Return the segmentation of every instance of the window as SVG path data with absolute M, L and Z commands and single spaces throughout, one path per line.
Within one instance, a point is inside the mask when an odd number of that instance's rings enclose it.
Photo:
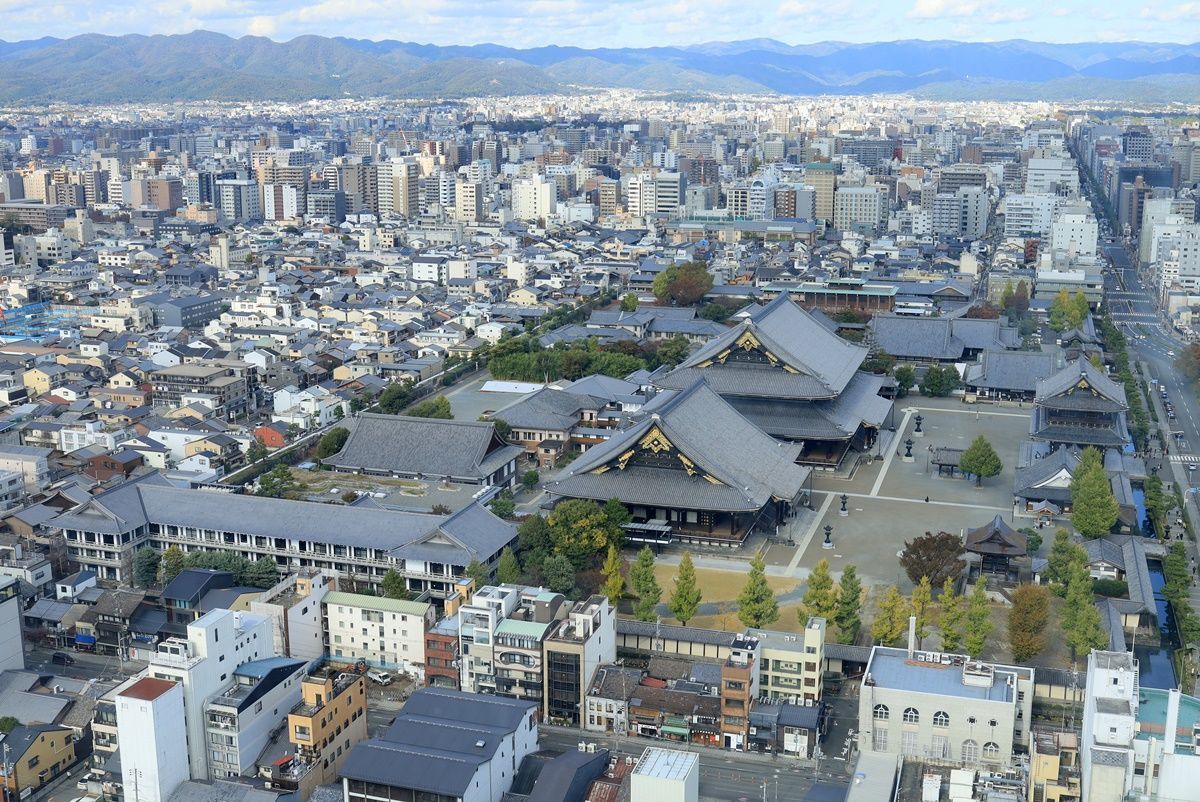
M 933 735 L 932 742 L 931 757 L 938 759 L 947 759 L 950 757 L 949 750 L 949 741 L 947 737 L 942 735 Z
M 917 733 L 914 731 L 906 731 L 902 733 L 901 752 L 903 755 L 914 756 L 918 754 L 917 743 Z
M 920 719 L 919 712 L 914 708 L 910 707 L 905 709 L 903 716 L 903 722 L 913 724 L 919 723 Z
M 873 716 L 874 720 L 888 720 L 890 717 L 890 713 L 888 707 L 882 704 L 878 704 L 874 707 Z
M 886 752 L 888 748 L 888 730 L 886 726 L 876 726 L 873 731 L 872 744 L 873 751 Z
M 986 742 L 983 747 L 983 759 L 989 761 L 1000 760 L 1000 746 L 994 742 Z
M 950 719 L 948 713 L 944 711 L 938 711 L 934 714 L 932 723 L 934 727 L 945 728 L 949 727 L 950 723 Z
M 979 746 L 977 742 L 971 738 L 963 742 L 961 759 L 965 763 L 971 764 L 979 762 Z

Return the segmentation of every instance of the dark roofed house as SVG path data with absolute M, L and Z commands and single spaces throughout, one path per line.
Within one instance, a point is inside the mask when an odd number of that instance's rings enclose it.
M 520 446 L 508 443 L 496 433 L 494 424 L 490 422 L 460 421 L 369 413 L 363 413 L 350 426 L 351 430 L 342 450 L 323 461 L 335 470 L 407 478 L 435 477 L 463 483 L 505 487 L 513 486 L 517 479 L 516 461 L 522 450 Z
M 540 468 L 552 468 L 564 449 L 571 448 L 585 449 L 607 438 L 606 428 L 611 425 L 610 416 L 604 412 L 615 405 L 602 398 L 583 393 L 544 387 L 521 398 L 494 413 L 492 418 L 506 422 L 511 428 L 510 439 L 522 446 L 531 457 L 537 459 Z
M 626 506 L 633 518 L 628 535 L 636 540 L 646 524 L 657 532 L 688 541 L 738 546 L 756 526 L 772 529 L 792 514 L 810 488 L 811 469 L 795 463 L 802 446 L 775 440 L 750 423 L 701 380 L 686 389 L 662 394 L 636 414 L 634 423 L 574 461 L 560 478 L 548 485 L 547 491 L 559 497 L 603 501 L 616 498 Z
M 1048 353 L 1025 351 L 997 350 L 989 349 L 981 352 L 976 363 L 967 366 L 962 380 L 967 393 L 973 393 L 981 397 L 1011 400 L 1033 400 L 1039 381 L 1052 375 L 1056 369 L 1054 356 Z
M 1027 555 L 1026 535 L 1014 529 L 997 514 L 991 521 L 984 525 L 966 530 L 964 544 L 969 560 L 980 574 L 998 576 L 1005 579 L 1015 578 L 1019 567 L 1015 562 Z
M 366 802 L 383 794 L 395 799 L 457 800 L 464 799 L 498 802 L 512 786 L 518 765 L 537 749 L 536 703 L 438 688 L 416 689 L 385 734 L 354 745 L 340 772 L 345 782 L 346 802 Z
M 1126 417 L 1128 408 L 1124 387 L 1112 379 L 1086 359 L 1081 358 L 1038 383 L 1030 427 L 1031 438 L 1055 445 L 1095 446 L 1121 449 L 1131 442 Z
M 875 444 L 879 430 L 892 420 L 892 402 L 881 395 L 885 378 L 858 370 L 868 353 L 866 348 L 836 336 L 811 313 L 798 306 L 783 294 L 772 302 L 740 314 L 737 324 L 708 342 L 676 368 L 655 381 L 661 388 L 684 390 L 700 379 L 758 428 L 779 440 L 803 444 L 797 459 L 804 464 L 837 467 L 851 448 L 866 452 Z
M 1016 349 L 1021 345 L 1018 331 L 1004 324 L 999 319 L 986 319 L 918 316 L 895 314 L 877 314 L 870 323 L 871 339 L 875 346 L 904 361 L 927 362 L 957 362 L 973 360 L 982 351 Z

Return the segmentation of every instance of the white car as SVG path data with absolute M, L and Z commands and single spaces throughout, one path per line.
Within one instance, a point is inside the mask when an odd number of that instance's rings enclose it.
M 366 672 L 366 677 L 380 685 L 384 685 L 385 686 L 391 684 L 392 678 L 390 674 L 386 672 L 373 670 Z

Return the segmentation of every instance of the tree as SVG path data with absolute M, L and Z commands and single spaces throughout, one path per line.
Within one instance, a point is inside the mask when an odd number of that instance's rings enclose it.
M 829 621 L 833 619 L 837 609 L 837 597 L 833 579 L 830 573 L 828 561 L 822 558 L 816 565 L 808 578 L 807 587 L 803 597 L 802 605 L 799 613 L 802 621 L 809 616 L 819 617 Z
M 622 300 L 620 306 L 621 311 L 626 312 L 633 312 L 637 310 L 639 304 L 637 295 L 633 293 L 627 293 Z
M 920 646 L 928 633 L 929 616 L 932 605 L 932 585 L 928 576 L 923 576 L 920 581 L 914 588 L 910 598 L 911 614 L 915 617 L 917 645 Z
M 496 581 L 500 584 L 513 584 L 518 582 L 520 578 L 521 569 L 515 554 L 510 547 L 505 547 L 502 552 L 497 564 L 496 575 Z
M 615 611 L 623 594 L 625 582 L 622 571 L 623 567 L 618 548 L 610 543 L 605 561 L 602 568 L 602 573 L 605 578 L 602 588 L 602 592 L 607 598 L 611 607 Z
M 386 572 L 381 582 L 383 597 L 398 600 L 411 600 L 411 595 L 408 589 L 406 579 L 396 569 L 392 568 Z
M 1007 281 L 1001 295 L 1000 302 L 1001 308 L 1008 312 L 1013 304 L 1015 296 L 1015 292 L 1013 283 L 1010 277 Z
M 1030 299 L 1029 294 L 1029 288 L 1026 280 L 1023 279 L 1018 282 L 1011 307 L 1014 314 L 1018 317 L 1022 317 L 1028 312 Z
M 656 609 L 661 599 L 661 591 L 654 573 L 654 555 L 648 544 L 640 550 L 630 572 L 630 578 L 632 586 L 637 598 L 634 604 L 634 614 L 636 619 L 640 621 L 654 621 L 656 617 Z
M 1029 555 L 1035 555 L 1041 548 L 1043 541 L 1041 534 L 1038 530 L 1028 527 L 1024 527 L 1017 530 L 1026 536 L 1027 540 L 1026 550 Z
M 574 499 L 560 503 L 547 518 L 554 553 L 567 557 L 576 570 L 583 570 L 593 563 L 597 554 L 604 554 L 610 544 L 620 545 L 623 532 L 606 511 L 594 501 Z
M 879 602 L 875 618 L 872 623 L 871 630 L 872 639 L 877 643 L 883 645 L 890 645 L 899 639 L 905 631 L 909 614 L 909 602 L 900 592 L 897 587 L 893 585 L 888 588 Z
M 942 367 L 935 365 L 928 368 L 920 383 L 920 390 L 923 395 L 934 397 L 942 397 L 947 396 L 960 385 L 960 380 L 957 372 L 953 366 Z
M 541 566 L 545 560 L 553 551 L 553 541 L 547 520 L 538 513 L 521 522 L 517 529 L 518 549 L 521 555 L 523 568 L 528 575 L 535 578 L 541 575 Z
M 265 497 L 284 498 L 296 496 L 299 487 L 288 466 L 280 463 L 266 473 L 259 477 L 256 495 Z
M 473 558 L 465 568 L 464 575 L 472 579 L 477 589 L 490 584 L 491 578 L 489 571 L 477 558 Z
M 172 545 L 165 550 L 161 556 L 161 568 L 162 580 L 165 584 L 173 579 L 182 571 L 185 566 L 186 557 L 178 546 Z
M 765 563 L 760 555 L 756 555 L 751 559 L 750 568 L 746 583 L 738 597 L 738 617 L 744 626 L 752 628 L 760 628 L 775 622 L 779 617 L 778 603 L 765 577 Z
M 955 592 L 954 580 L 948 576 L 943 584 L 939 600 L 941 611 L 939 623 L 939 630 L 941 638 L 941 648 L 943 652 L 955 653 L 961 649 L 963 637 L 963 625 L 965 617 L 964 599 Z
M 715 302 L 705 304 L 698 312 L 699 317 L 716 322 L 723 322 L 729 318 L 733 310 L 724 304 Z
M 542 566 L 542 572 L 544 576 L 546 585 L 551 591 L 564 594 L 569 594 L 574 590 L 575 580 L 575 568 L 566 556 L 555 554 L 547 558 Z
M 857 574 L 856 567 L 851 564 L 844 569 L 838 589 L 837 608 L 834 614 L 834 620 L 838 629 L 837 642 L 851 645 L 856 642 L 861 625 L 861 612 L 863 589 Z
M 532 469 L 525 472 L 522 476 L 521 483 L 527 492 L 532 492 L 536 487 L 540 479 L 540 475 L 538 471 Z
M 491 510 L 496 516 L 507 520 L 512 518 L 515 514 L 515 502 L 510 491 L 505 490 L 499 493 L 492 501 L 489 506 Z
M 906 543 L 900 558 L 900 563 L 913 583 L 919 583 L 922 577 L 928 577 L 931 583 L 940 585 L 948 578 L 957 578 L 966 564 L 960 557 L 965 551 L 959 536 L 947 532 L 927 533 Z
M 981 485 L 983 478 L 990 478 L 999 474 L 1003 466 L 999 457 L 992 445 L 983 435 L 978 435 L 960 456 L 960 469 L 964 472 L 975 476 L 977 486 Z
M 698 585 L 692 559 L 689 552 L 684 552 L 681 558 L 674 581 L 674 585 L 668 606 L 672 614 L 683 626 L 697 614 L 702 597 L 702 592 Z
M 660 344 L 657 350 L 658 358 L 661 364 L 674 367 L 686 359 L 690 351 L 690 345 L 684 335 L 676 335 L 670 339 Z
M 12 732 L 16 727 L 21 726 L 21 722 L 16 718 L 12 716 L 4 716 L 0 718 L 0 732 L 6 735 Z
M 436 503 L 431 508 L 430 513 L 434 515 L 450 515 L 453 511 L 448 505 L 441 503 Z
M 414 417 L 453 420 L 453 416 L 449 400 L 444 396 L 439 396 L 420 402 L 409 409 L 407 415 Z
M 967 653 L 972 657 L 979 657 L 993 626 L 984 582 L 978 581 L 975 585 L 968 599 L 965 620 L 965 636 L 964 641 Z
M 144 546 L 136 551 L 135 555 L 133 572 L 134 582 L 140 587 L 146 588 L 151 586 L 157 581 L 160 558 L 160 553 L 148 546 Z
M 378 403 L 382 412 L 389 414 L 398 414 L 408 405 L 411 395 L 410 386 L 406 383 L 397 382 L 388 385 L 380 395 Z
M 256 437 L 247 450 L 247 459 L 249 463 L 254 463 L 266 458 L 268 455 L 268 450 L 260 438 Z
M 912 387 L 916 384 L 916 371 L 911 365 L 899 365 L 894 370 L 894 376 L 897 386 L 897 392 L 900 397 L 907 396 Z
M 1094 449 L 1090 448 L 1084 451 L 1084 456 L 1076 470 L 1071 483 L 1071 497 L 1072 501 L 1071 520 L 1076 531 L 1087 538 L 1095 538 L 1109 533 L 1116 522 L 1119 514 L 1119 506 L 1112 492 L 1108 474 L 1101 463 L 1099 453 Z
M 1072 328 L 1080 328 L 1091 314 L 1090 304 L 1082 291 L 1077 290 L 1071 298 L 1070 306 L 1068 310 L 1068 322 Z
M 349 431 L 343 427 L 335 427 L 324 434 L 318 442 L 316 450 L 316 456 L 320 459 L 325 459 L 337 453 L 344 447 L 345 443 L 349 436 Z
M 1049 619 L 1051 594 L 1045 586 L 1029 584 L 1024 584 L 1017 587 L 1012 593 L 1012 604 L 1008 613 L 1008 630 L 1013 659 L 1018 662 L 1024 662 L 1040 653 L 1045 648 L 1046 640 L 1044 632 Z
M 1049 309 L 1049 326 L 1056 331 L 1063 331 L 1073 326 L 1070 322 L 1071 308 L 1070 296 L 1066 288 L 1062 288 L 1051 302 Z
M 713 287 L 713 278 L 704 262 L 698 261 L 691 261 L 681 264 L 673 264 L 658 274 L 653 282 L 653 292 L 660 303 L 672 302 L 681 306 L 689 306 L 702 299 Z
M 1108 643 L 1108 637 L 1102 625 L 1098 608 L 1095 604 L 1091 578 L 1085 564 L 1073 563 L 1068 581 L 1063 617 L 1063 628 L 1066 640 L 1072 651 L 1072 657 L 1082 654 L 1086 655 L 1093 649 L 1104 648 Z
M 279 580 L 279 570 L 275 561 L 268 557 L 262 557 L 257 560 L 249 562 L 243 574 L 242 582 L 247 585 L 266 589 L 274 586 Z
M 489 421 L 493 424 L 495 432 L 501 439 L 507 441 L 510 437 L 512 429 L 510 424 L 504 419 L 494 418 Z M 487 420 L 481 416 L 480 421 Z

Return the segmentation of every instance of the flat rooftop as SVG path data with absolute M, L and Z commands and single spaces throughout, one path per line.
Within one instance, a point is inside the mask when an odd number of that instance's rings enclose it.
M 642 753 L 633 772 L 634 776 L 649 776 L 661 779 L 683 780 L 698 765 L 699 757 L 694 753 L 656 747 L 649 747 Z
M 981 664 L 991 670 L 990 677 L 977 673 L 969 673 L 969 667 L 980 663 L 963 659 L 959 656 L 949 656 L 950 662 L 938 662 L 916 659 L 924 653 L 916 652 L 911 659 L 905 650 L 877 647 L 873 651 L 865 673 L 872 678 L 876 687 L 918 693 L 954 697 L 973 700 L 1010 703 L 1016 699 L 1016 688 L 1009 685 L 1008 680 L 1023 674 L 1025 679 L 1032 679 L 1032 670 L 1018 667 L 998 666 L 988 663 Z

